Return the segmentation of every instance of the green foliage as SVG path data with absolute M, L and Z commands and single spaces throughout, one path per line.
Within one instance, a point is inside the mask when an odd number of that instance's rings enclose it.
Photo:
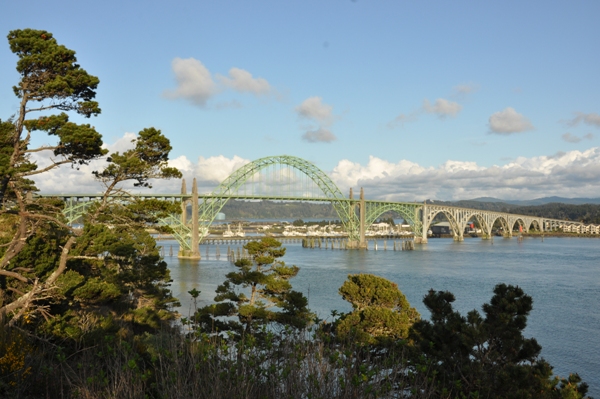
M 146 229 L 174 209 L 174 204 L 156 200 L 139 200 L 127 194 L 125 185 L 130 181 L 136 186 L 151 187 L 150 179 L 181 177 L 180 171 L 167 165 L 171 144 L 159 130 L 152 128 L 143 129 L 134 141 L 135 147 L 121 154 L 116 153 L 107 159 L 106 167 L 93 173 L 106 187 L 105 196 L 90 208 L 84 219 L 84 231 L 74 231 L 64 224 L 61 201 L 27 197 L 27 193 L 35 189 L 27 177 L 44 172 L 62 164 L 80 165 L 105 155 L 100 134 L 91 125 L 71 123 L 66 112 L 73 111 L 86 117 L 100 114 L 100 108 L 94 100 L 99 80 L 78 66 L 74 52 L 59 44 L 49 32 L 30 29 L 11 31 L 8 36 L 10 48 L 18 56 L 17 69 L 21 79 L 14 89 L 17 96 L 21 99 L 17 115 L 8 121 L 0 121 L 0 159 L 8 162 L 0 163 L 0 219 L 7 223 L 0 237 L 0 320 L 7 316 L 11 325 L 18 324 L 32 332 L 78 341 L 96 335 L 104 328 L 135 332 L 159 329 L 163 321 L 175 318 L 170 306 L 177 303 L 168 289 L 170 278 L 166 264 L 161 258 L 156 243 Z M 40 170 L 28 161 L 29 153 L 52 150 L 54 163 Z M 39 148 L 29 148 L 32 136 L 42 133 L 59 141 Z M 44 111 L 44 116 L 30 119 L 29 113 Z M 65 111 L 58 114 L 50 114 L 54 110 Z
M 410 326 L 421 317 L 416 309 L 412 308 L 404 295 L 398 288 L 397 284 L 381 277 L 369 274 L 350 275 L 339 290 L 340 295 L 347 301 L 351 303 L 354 311 L 347 314 L 342 314 L 336 325 L 336 333 L 339 339 L 352 339 L 365 344 L 381 344 L 390 343 L 407 338 Z
M 289 280 L 298 274 L 299 268 L 295 266 L 288 267 L 280 258 L 284 256 L 285 251 L 280 242 L 270 237 L 266 237 L 258 241 L 252 241 L 244 246 L 251 258 L 242 258 L 235 262 L 238 271 L 229 273 L 225 282 L 216 289 L 215 304 L 203 307 L 196 312 L 195 319 L 199 324 L 202 331 L 213 333 L 223 331 L 231 331 L 238 335 L 258 333 L 261 327 L 273 322 L 298 328 L 304 328 L 313 317 L 308 308 L 308 301 L 301 292 L 293 291 Z M 232 316 L 237 316 L 237 321 L 227 320 Z
M 436 396 L 502 398 L 560 398 L 564 391 L 556 387 L 559 379 L 551 379 L 552 368 L 546 361 L 538 358 L 541 347 L 534 338 L 525 338 L 522 334 L 526 326 L 527 317 L 532 309 L 532 299 L 521 288 L 509 285 L 499 284 L 494 288 L 494 295 L 489 304 L 483 304 L 484 318 L 475 310 L 468 313 L 466 318 L 451 308 L 455 298 L 451 293 L 431 290 L 424 299 L 424 303 L 431 313 L 431 321 L 422 320 L 414 324 L 410 335 L 416 346 L 415 357 L 416 369 L 435 378 L 438 392 Z M 587 391 L 587 385 L 582 383 L 570 388 L 578 392 L 579 397 L 583 397 Z
M 0 206 L 5 207 L 8 201 L 23 201 L 17 197 L 17 192 L 35 191 L 35 187 L 26 177 L 49 170 L 59 165 L 69 163 L 73 165 L 85 164 L 105 154 L 106 150 L 102 149 L 101 135 L 90 125 L 80 125 L 70 122 L 66 113 L 55 115 L 45 115 L 36 119 L 28 119 L 29 113 L 42 111 L 46 113 L 53 110 L 72 111 L 87 117 L 101 113 L 98 104 L 94 99 L 99 82 L 98 78 L 89 74 L 77 64 L 75 52 L 56 42 L 51 33 L 41 30 L 25 29 L 10 31 L 7 37 L 11 51 L 18 56 L 17 69 L 21 79 L 13 89 L 20 101 L 17 114 L 14 118 L 0 123 L 0 194 Z M 51 165 L 41 170 L 37 170 L 37 166 L 29 161 L 27 154 L 42 151 L 52 151 L 56 157 Z M 58 143 L 37 148 L 30 148 L 32 135 L 39 131 L 58 138 Z
M 74 110 L 78 113 L 88 117 L 99 114 L 100 110 L 97 103 L 93 100 L 99 81 L 97 77 L 90 75 L 78 65 L 74 51 L 58 44 L 51 33 L 41 30 L 26 29 L 12 31 L 7 35 L 11 51 L 19 57 L 16 70 L 21 74 L 21 81 L 13 89 L 17 96 L 28 101 L 42 102 L 48 99 L 53 99 L 57 102 L 52 107 L 63 110 Z
M 108 184 L 117 184 L 125 180 L 135 180 L 134 186 L 152 188 L 149 179 L 156 178 L 166 179 L 173 178 L 181 178 L 181 174 L 176 168 L 168 167 L 168 154 L 172 148 L 168 139 L 158 130 L 154 128 L 148 128 L 139 132 L 137 139 L 131 141 L 136 144 L 134 149 L 128 150 L 121 154 L 117 152 L 110 155 L 108 159 L 109 164 L 103 171 L 94 171 L 93 173 L 98 180 Z
M 43 131 L 52 136 L 56 136 L 60 139 L 54 150 L 54 156 L 63 156 L 74 163 L 84 164 L 100 155 L 106 154 L 107 150 L 102 148 L 102 136 L 92 127 L 88 124 L 77 124 L 70 122 L 67 114 L 63 113 L 58 115 L 44 116 L 34 120 L 25 121 L 25 125 L 30 132 L 39 131 Z

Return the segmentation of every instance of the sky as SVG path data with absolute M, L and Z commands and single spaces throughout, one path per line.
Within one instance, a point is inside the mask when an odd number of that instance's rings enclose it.
M 50 31 L 60 44 L 76 51 L 79 65 L 101 79 L 96 96 L 103 113 L 90 120 L 70 118 L 96 127 L 110 150 L 123 150 L 142 128 L 158 127 L 172 142 L 171 162 L 189 179 L 197 177 L 202 192 L 209 192 L 237 168 L 252 160 L 273 155 L 291 155 L 307 159 L 328 174 L 344 193 L 364 187 L 367 199 L 408 200 L 451 200 L 492 197 L 510 200 L 551 196 L 600 198 L 600 54 L 598 50 L 600 1 L 428 1 L 424 2 L 347 0 L 183 1 L 25 1 L 3 3 L 0 22 L 4 36 L 12 29 L 32 28 Z M 35 180 L 42 193 L 100 191 L 90 172 L 99 166 L 92 165 L 75 170 L 66 165 Z M 0 118 L 5 120 L 17 111 L 18 100 L 10 89 L 19 81 L 15 56 L 0 39 Z M 154 192 L 179 192 L 181 182 L 155 182 Z M 34 160 L 44 166 L 52 154 L 36 154 Z M 34 144 L 48 144 L 49 137 L 36 137 Z

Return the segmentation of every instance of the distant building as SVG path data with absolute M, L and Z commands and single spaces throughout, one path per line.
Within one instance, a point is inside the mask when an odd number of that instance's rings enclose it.
M 220 212 L 218 213 L 217 214 L 215 220 L 222 221 L 226 219 L 226 215 L 224 213 Z
M 430 230 L 432 231 L 432 235 L 435 237 L 439 237 L 443 234 L 451 234 L 451 228 L 449 222 L 441 222 L 434 225 L 430 226 Z

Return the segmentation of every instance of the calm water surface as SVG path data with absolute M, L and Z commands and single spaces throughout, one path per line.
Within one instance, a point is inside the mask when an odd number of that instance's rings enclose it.
M 566 376 L 571 372 L 578 372 L 591 387 L 590 395 L 600 398 L 600 238 L 525 238 L 520 244 L 516 238 L 504 239 L 497 237 L 492 242 L 474 238 L 457 244 L 450 239 L 431 239 L 427 245 L 417 246 L 414 251 L 391 251 L 392 241 L 387 242 L 388 251 L 383 251 L 384 241 L 378 241 L 378 250 L 360 251 L 351 251 L 302 248 L 300 244 L 284 244 L 287 249 L 285 263 L 300 266 L 300 273 L 292 281 L 293 287 L 309 297 L 309 306 L 321 318 L 330 318 L 331 310 L 348 311 L 351 305 L 341 299 L 337 291 L 349 274 L 368 273 L 379 275 L 396 282 L 409 301 L 426 318 L 430 317 L 421 300 L 430 288 L 451 291 L 456 296 L 455 309 L 464 314 L 473 309 L 481 310 L 481 305 L 490 300 L 494 286 L 499 283 L 518 285 L 535 300 L 525 335 L 536 338 L 542 346 L 542 356 L 552 364 L 556 375 Z M 226 260 L 227 246 L 219 246 L 221 257 L 216 259 L 216 246 L 201 246 L 202 260 L 198 262 L 186 261 L 168 255 L 170 246 L 177 254 L 177 243 L 173 241 L 162 241 L 158 244 L 165 246 L 173 283 L 171 288 L 182 303 L 181 313 L 186 316 L 190 313 L 191 303 L 187 291 L 197 287 L 201 292 L 199 306 L 211 303 L 217 286 L 224 281 L 225 274 L 237 269 Z M 242 245 L 232 245 L 233 250 Z

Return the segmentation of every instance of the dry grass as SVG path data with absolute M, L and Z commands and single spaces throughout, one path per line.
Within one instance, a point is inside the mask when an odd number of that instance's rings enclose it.
M 20 389 L 5 389 L 0 396 L 20 398 L 133 398 L 180 399 L 195 398 L 371 398 L 428 397 L 427 382 L 419 383 L 407 367 L 402 349 L 388 351 L 383 355 L 358 346 L 329 343 L 306 332 L 293 334 L 271 334 L 259 345 L 251 339 L 236 343 L 207 337 L 197 340 L 191 340 L 176 332 L 164 332 L 127 342 L 109 338 L 103 344 L 77 351 L 66 357 L 59 348 L 47 345 L 44 350 L 31 357 L 26 365 L 34 371 Z M 420 390 L 408 389 L 420 385 Z

